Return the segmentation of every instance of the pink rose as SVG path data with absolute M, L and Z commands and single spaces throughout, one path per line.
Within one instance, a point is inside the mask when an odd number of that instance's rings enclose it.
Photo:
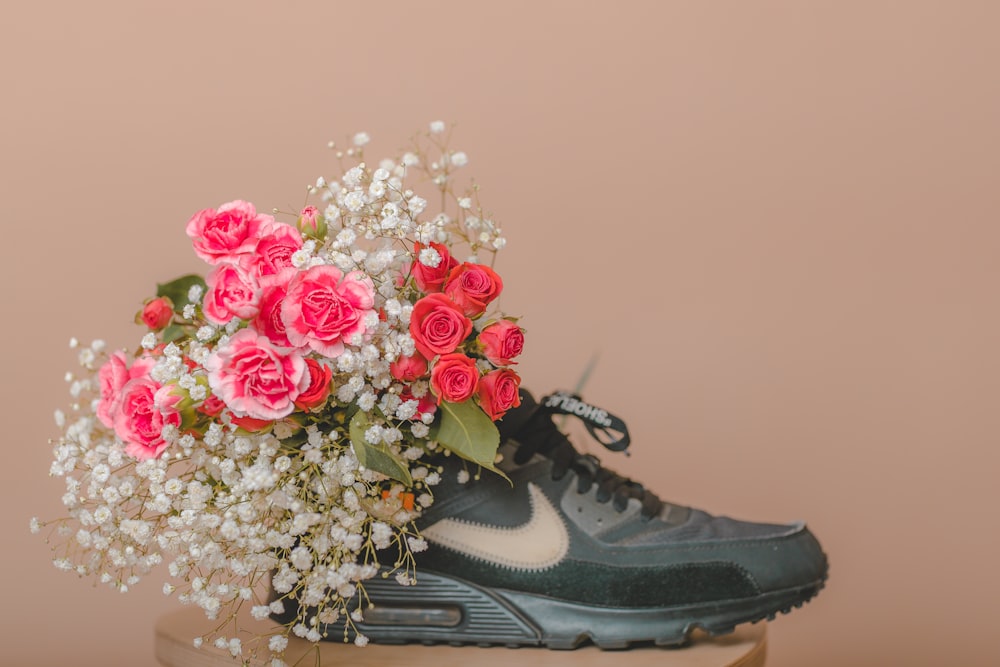
M 309 377 L 303 357 L 297 352 L 275 347 L 267 337 L 260 335 L 252 329 L 242 329 L 230 338 L 226 344 L 215 349 L 205 362 L 210 387 L 232 412 L 241 417 L 245 416 L 262 420 L 274 420 L 289 415 L 294 409 L 294 401 L 309 382 Z
M 135 360 L 133 366 L 129 369 L 125 355 L 122 351 L 115 351 L 99 370 L 98 375 L 100 386 L 100 397 L 96 412 L 99 419 L 107 428 L 114 428 L 115 413 L 121 401 L 122 390 L 126 383 L 133 379 L 146 377 L 156 361 L 149 357 L 141 357 Z
M 253 253 L 242 257 L 243 266 L 251 276 L 258 278 L 279 273 L 284 269 L 293 268 L 292 259 L 293 254 L 302 248 L 303 242 L 300 232 L 293 226 L 278 222 L 272 222 L 261 227 L 261 237 L 257 242 Z
M 345 340 L 349 342 L 354 335 L 366 333 L 365 320 L 369 313 L 374 313 L 374 286 L 369 277 L 358 270 L 345 275 L 336 267 L 323 265 L 313 267 L 298 275 L 290 284 L 282 305 L 281 315 L 289 341 L 296 347 L 306 347 L 326 357 L 335 358 L 343 352 Z
M 331 392 L 332 369 L 328 366 L 320 363 L 312 358 L 304 358 L 307 366 L 307 373 L 309 380 L 307 387 L 303 390 L 295 401 L 296 407 L 307 412 L 324 405 Z
M 484 312 L 488 304 L 498 297 L 502 290 L 503 285 L 499 275 L 487 266 L 465 262 L 452 271 L 444 290 L 446 294 L 462 308 L 464 313 L 470 317 L 478 316 Z
M 146 301 L 142 310 L 136 317 L 136 321 L 143 324 L 153 331 L 160 331 L 168 325 L 173 317 L 173 301 L 167 297 L 157 297 Z
M 259 311 L 260 292 L 256 281 L 242 269 L 229 263 L 221 263 L 206 278 L 207 288 L 203 303 L 203 312 L 207 320 L 218 325 L 225 325 L 234 317 L 247 320 L 255 316 Z
M 512 321 L 504 319 L 484 328 L 478 338 L 484 354 L 490 362 L 497 366 L 504 366 L 515 364 L 511 359 L 521 354 L 524 340 L 523 330 Z
M 395 361 L 390 363 L 390 372 L 395 379 L 404 382 L 412 382 L 426 374 L 428 366 L 425 358 L 417 352 L 413 356 L 405 357 L 400 357 Z
M 463 402 L 471 397 L 476 392 L 479 373 L 474 360 L 460 353 L 453 353 L 441 356 L 434 365 L 431 372 L 431 388 L 434 394 L 442 400 L 455 403 Z
M 449 273 L 459 263 L 450 254 L 446 246 L 442 244 L 431 242 L 428 247 L 420 243 L 415 243 L 414 254 L 418 259 L 413 263 L 411 270 L 415 283 L 420 290 L 426 293 L 432 293 L 441 292 Z M 439 264 L 435 267 L 428 266 L 419 261 L 420 253 L 426 247 L 433 248 L 441 258 Z
M 261 226 L 265 223 L 273 223 L 274 219 L 268 215 L 258 215 L 254 206 L 248 202 L 238 200 L 224 204 L 217 209 L 205 209 L 195 214 L 186 225 L 186 233 L 192 239 L 195 253 L 203 260 L 213 265 L 222 261 L 237 262 L 241 256 L 252 253 L 256 246 Z
M 480 405 L 486 414 L 494 421 L 501 419 L 508 410 L 521 404 L 519 392 L 520 377 L 511 369 L 499 369 L 486 374 L 479 380 L 478 393 Z
M 288 284 L 299 273 L 294 269 L 285 269 L 279 273 L 271 276 L 263 277 L 260 281 L 261 290 L 259 304 L 259 311 L 252 321 L 252 326 L 260 333 L 264 335 L 274 344 L 285 347 L 294 347 L 287 337 L 286 327 L 281 315 L 282 304 L 287 294 Z
M 137 460 L 157 458 L 167 447 L 169 443 L 162 438 L 163 426 L 170 425 L 179 427 L 181 419 L 175 405 L 179 397 L 169 397 L 169 391 L 163 392 L 160 384 L 151 379 L 143 377 L 130 380 L 122 389 L 120 402 L 115 412 L 114 429 L 117 436 L 126 443 L 125 452 Z
M 412 312 L 409 327 L 418 351 L 426 358 L 431 359 L 436 355 L 451 353 L 468 337 L 472 330 L 472 322 L 455 303 L 444 294 L 436 293 L 424 297 L 417 301 Z

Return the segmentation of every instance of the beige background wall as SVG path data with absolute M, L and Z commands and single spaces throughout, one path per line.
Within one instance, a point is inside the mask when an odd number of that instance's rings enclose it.
M 671 499 L 760 521 L 807 518 L 832 557 L 832 579 L 818 600 L 771 625 L 771 665 L 994 665 L 1000 663 L 996 640 L 1000 402 L 1000 218 L 1000 45 L 998 4 L 973 2 L 506 2 L 87 2 L 7 3 L 0 12 L 0 200 L 2 204 L 2 400 L 8 416 L 0 466 L 6 583 L 0 661 L 3 665 L 152 665 L 151 624 L 173 606 L 153 580 L 124 597 L 54 571 L 43 543 L 26 531 L 30 515 L 56 516 L 61 482 L 47 478 L 52 409 L 64 404 L 69 336 L 131 347 L 140 332 L 129 320 L 156 282 L 199 267 L 182 229 L 193 211 L 243 197 L 266 209 L 301 205 L 304 185 L 334 168 L 325 141 L 365 129 L 374 136 L 373 155 L 392 154 L 414 130 L 437 118 L 460 123 L 454 146 L 468 152 L 484 198 L 506 229 L 510 244 L 499 265 L 507 286 L 504 309 L 522 315 L 530 337 L 521 372 L 538 393 L 571 386 L 594 351 L 602 357 L 585 395 L 628 419 L 635 441 L 632 458 L 605 457 Z

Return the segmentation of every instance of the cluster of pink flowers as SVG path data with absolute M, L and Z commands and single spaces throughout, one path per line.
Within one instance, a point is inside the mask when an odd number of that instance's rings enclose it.
M 136 459 L 157 458 L 170 444 L 164 436 L 164 426 L 199 428 L 225 414 L 228 421 L 248 431 L 260 431 L 298 411 L 305 413 L 323 410 L 333 395 L 336 360 L 349 347 L 358 348 L 371 340 L 372 330 L 385 313 L 377 309 L 378 294 L 371 277 L 361 270 L 345 272 L 336 266 L 309 261 L 299 268 L 294 258 L 305 246 L 301 229 L 260 213 L 249 202 L 235 201 L 196 213 L 185 227 L 197 255 L 214 267 L 206 278 L 201 310 L 205 321 L 218 327 L 238 327 L 213 348 L 200 369 L 187 357 L 184 361 L 193 371 L 202 370 L 209 389 L 195 396 L 154 380 L 149 374 L 165 345 L 150 350 L 128 367 L 123 354 L 115 353 L 100 370 L 102 387 L 98 416 L 126 445 L 127 452 Z M 512 319 L 495 319 L 476 331 L 474 324 L 503 291 L 502 278 L 487 265 L 456 261 L 445 244 L 415 242 L 411 261 L 402 264 L 397 280 L 401 288 L 411 287 L 417 296 L 407 328 L 415 351 L 390 360 L 390 375 L 401 384 L 400 398 L 418 401 L 417 416 L 432 414 L 441 401 L 456 403 L 474 400 L 494 422 L 519 403 L 519 375 L 510 367 L 523 348 L 523 331 Z M 163 330 L 173 319 L 172 303 L 166 296 L 148 300 L 137 319 L 154 331 Z M 320 217 L 313 206 L 305 208 L 297 220 L 305 233 L 316 232 Z M 426 381 L 433 396 L 414 396 L 411 385 Z
M 491 364 L 500 367 L 481 376 L 475 360 L 459 349 L 473 330 L 473 318 L 481 316 L 489 304 L 499 296 L 503 286 L 500 276 L 486 266 L 466 262 L 459 264 L 443 244 L 429 243 L 436 254 L 437 266 L 431 266 L 418 262 L 412 267 L 412 276 L 418 288 L 427 294 L 415 303 L 409 329 L 417 350 L 416 354 L 400 361 L 392 368 L 396 379 L 417 378 L 425 372 L 428 365 L 426 360 L 436 358 L 430 372 L 431 389 L 437 397 L 450 402 L 463 402 L 477 395 L 481 407 L 492 420 L 500 419 L 510 409 L 519 405 L 519 376 L 508 367 L 522 351 L 524 333 L 512 320 L 504 319 L 486 325 L 477 338 L 478 348 Z M 414 252 L 418 257 L 424 248 L 418 242 Z

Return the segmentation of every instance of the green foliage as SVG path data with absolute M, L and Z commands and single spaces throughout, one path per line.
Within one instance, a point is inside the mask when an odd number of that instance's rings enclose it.
M 351 419 L 349 429 L 350 438 L 356 455 L 360 464 L 369 469 L 386 475 L 410 487 L 413 483 L 407 464 L 394 454 L 384 445 L 372 445 L 365 440 L 365 432 L 371 425 L 365 412 L 359 409 Z
M 500 442 L 498 429 L 492 420 L 471 399 L 461 403 L 442 402 L 440 406 L 441 412 L 441 419 L 431 434 L 431 438 L 437 441 L 443 446 L 459 456 L 507 478 L 505 474 L 495 467 L 496 453 Z
M 167 283 L 157 284 L 157 296 L 161 297 L 164 296 L 170 298 L 174 305 L 175 312 L 181 313 L 186 305 L 192 302 L 188 299 L 188 294 L 191 287 L 195 285 L 200 285 L 204 291 L 206 284 L 204 280 L 201 276 L 194 274 L 189 274 L 176 279 Z

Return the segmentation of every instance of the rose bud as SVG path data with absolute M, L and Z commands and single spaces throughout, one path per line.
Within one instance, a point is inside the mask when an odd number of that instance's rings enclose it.
M 483 353 L 491 363 L 497 366 L 505 366 L 516 364 L 512 359 L 522 353 L 524 339 L 523 330 L 512 321 L 503 319 L 484 328 L 478 337 Z
M 196 409 L 203 414 L 213 418 L 219 416 L 226 406 L 226 404 L 217 396 L 213 394 L 207 397 Z
M 162 296 L 145 300 L 143 309 L 136 316 L 136 324 L 143 324 L 153 331 L 159 331 L 165 328 L 169 324 L 173 317 L 174 313 L 174 305 L 172 301 L 169 297 Z
M 390 372 L 395 379 L 404 382 L 412 382 L 426 374 L 428 366 L 425 358 L 417 352 L 413 356 L 405 357 L 400 357 L 395 361 L 391 362 L 390 367 Z
M 296 407 L 307 412 L 315 408 L 322 407 L 326 402 L 331 390 L 332 369 L 328 366 L 320 363 L 311 357 L 305 358 L 306 369 L 309 379 L 308 387 L 293 401 Z
M 242 417 L 232 414 L 230 417 L 232 423 L 236 425 L 243 430 L 252 433 L 263 432 L 274 424 L 273 420 L 258 419 L 246 416 Z
M 420 243 L 415 243 L 414 252 L 416 259 L 411 268 L 414 281 L 419 289 L 426 293 L 432 293 L 441 292 L 450 271 L 459 264 L 450 254 L 446 246 L 442 244 L 431 242 L 427 247 Z
M 499 369 L 486 374 L 479 380 L 478 393 L 480 405 L 486 414 L 494 421 L 501 419 L 508 410 L 521 404 L 519 392 L 520 377 L 511 369 Z

